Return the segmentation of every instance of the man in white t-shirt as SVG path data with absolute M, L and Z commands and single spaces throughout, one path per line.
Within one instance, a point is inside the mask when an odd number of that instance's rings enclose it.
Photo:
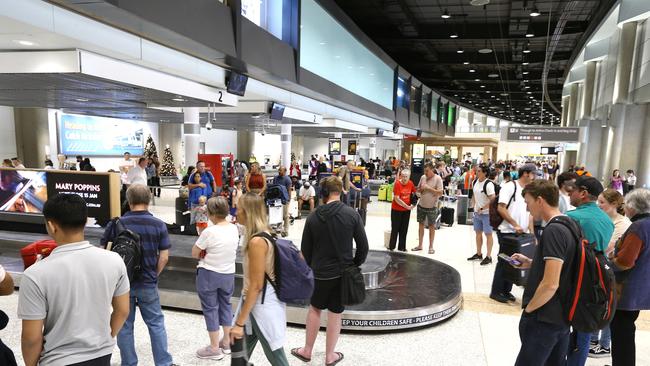
M 147 175 L 145 170 L 147 163 L 147 158 L 141 157 L 138 161 L 137 165 L 129 170 L 127 174 L 126 184 L 129 185 L 141 184 L 147 186 Z
M 518 234 L 534 232 L 532 226 L 533 222 L 527 209 L 527 205 L 521 194 L 525 186 L 534 180 L 537 168 L 534 164 L 527 163 L 520 167 L 518 171 L 518 180 L 506 184 L 501 188 L 498 200 L 498 211 L 503 220 L 497 231 L 497 236 L 500 243 L 505 234 Z M 516 301 L 515 297 L 511 293 L 513 283 L 504 278 L 504 266 L 508 264 L 501 260 L 498 260 L 496 265 L 490 297 L 494 300 L 501 302 Z
M 469 261 L 476 260 L 481 260 L 480 265 L 487 265 L 492 263 L 491 255 L 493 244 L 493 229 L 490 223 L 490 217 L 489 208 L 491 203 L 495 198 L 495 188 L 496 184 L 492 181 L 488 179 L 489 169 L 488 165 L 482 164 L 477 168 L 477 179 L 473 185 L 473 192 L 472 201 L 474 202 L 473 225 L 476 236 L 476 245 L 477 251 L 472 257 L 468 258 Z M 487 252 L 484 259 L 482 254 L 483 234 L 486 238 Z
M 316 195 L 314 187 L 311 186 L 309 182 L 305 182 L 299 191 L 298 196 L 298 219 L 301 215 L 302 206 L 304 202 L 309 202 L 310 212 L 313 212 L 314 208 L 314 199 Z
M 120 164 L 119 168 L 121 175 L 121 179 L 123 184 L 128 184 L 127 181 L 127 175 L 130 170 L 136 165 L 136 163 L 132 158 L 131 160 L 131 155 L 129 152 L 125 152 L 124 155 L 124 159 Z

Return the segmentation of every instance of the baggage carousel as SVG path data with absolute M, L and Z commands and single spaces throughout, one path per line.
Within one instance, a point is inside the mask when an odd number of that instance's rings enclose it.
M 414 328 L 432 325 L 452 317 L 457 313 L 461 306 L 462 300 L 460 275 L 455 269 L 443 263 L 429 258 L 402 253 L 372 250 L 362 268 L 367 291 L 366 299 L 362 304 L 347 307 L 343 315 L 343 329 L 361 331 L 382 331 Z M 169 263 L 159 280 L 161 303 L 164 307 L 194 311 L 201 311 L 200 302 L 195 290 L 196 261 L 190 254 L 196 237 L 180 235 L 171 235 L 172 244 Z M 0 231 L 0 263 L 15 277 L 16 287 L 20 286 L 23 267 L 19 252 L 20 248 L 36 240 L 47 239 L 46 235 L 40 234 Z M 304 324 L 308 308 L 306 304 L 287 304 L 287 322 L 294 324 Z M 232 299 L 233 307 L 237 307 L 242 285 L 242 270 L 241 259 L 238 255 L 234 295 Z M 101 228 L 87 228 L 86 239 L 97 245 L 103 232 Z M 326 318 L 322 319 L 325 327 Z

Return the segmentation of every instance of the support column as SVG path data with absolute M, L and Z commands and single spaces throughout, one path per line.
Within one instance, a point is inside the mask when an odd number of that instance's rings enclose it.
M 182 167 L 185 167 L 189 165 L 193 165 L 197 162 L 200 144 L 200 126 L 199 122 L 200 112 L 200 108 L 196 107 L 189 107 L 187 108 L 183 108 L 184 118 L 183 132 L 184 150 L 184 155 L 181 160 Z
M 583 118 L 588 118 L 592 116 L 592 108 L 594 100 L 594 89 L 596 73 L 596 61 L 591 61 L 586 63 L 586 75 L 584 85 L 584 89 L 582 101 L 582 112 Z
M 470 127 L 473 125 L 474 119 L 474 112 L 468 111 L 467 114 L 467 120 Z
M 289 169 L 291 161 L 291 124 L 281 124 L 281 165 Z
M 369 148 L 369 159 L 372 160 L 376 158 L 377 156 L 376 141 L 378 140 L 374 137 L 372 137 L 371 139 L 370 137 Z
M 568 126 L 568 112 L 570 100 L 570 96 L 566 96 L 562 98 L 562 109 L 561 122 L 561 126 L 564 127 Z
M 236 158 L 243 161 L 248 162 L 252 154 L 253 148 L 255 141 L 255 133 L 250 131 L 246 131 L 242 130 L 237 132 L 237 154 Z
M 501 121 L 502 120 L 498 119 L 496 121 L 496 129 L 499 131 L 501 127 Z
M 623 24 L 620 33 L 620 37 L 618 54 L 616 62 L 616 75 L 614 85 L 613 104 L 622 103 L 626 104 L 630 103 L 629 92 L 631 74 L 635 48 L 637 26 L 637 22 L 629 22 Z
M 578 94 L 578 84 L 574 83 L 570 85 L 570 96 L 568 102 L 569 102 L 567 115 L 566 126 L 570 127 L 576 125 L 576 115 L 578 104 L 577 106 Z
M 646 158 L 642 158 L 638 160 L 638 170 L 637 175 L 638 179 L 637 186 L 639 187 L 648 188 L 650 185 L 650 159 Z M 646 114 L 646 117 L 644 125 L 644 130 L 642 140 L 644 143 L 641 144 L 641 157 L 648 157 L 650 153 L 650 146 L 647 142 L 650 137 L 650 115 Z M 622 173 L 624 173 L 626 169 L 622 167 L 621 168 Z
M 486 131 L 487 133 L 487 115 L 483 115 L 480 117 L 481 125 L 481 132 L 485 133 Z

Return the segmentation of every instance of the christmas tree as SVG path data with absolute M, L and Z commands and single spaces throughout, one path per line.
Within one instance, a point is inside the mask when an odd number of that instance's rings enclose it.
M 151 135 L 149 135 L 145 144 L 144 151 L 144 157 L 150 158 L 157 154 L 157 149 L 154 141 Z
M 176 170 L 172 153 L 168 145 L 164 150 L 162 163 L 161 170 L 161 176 L 176 176 Z

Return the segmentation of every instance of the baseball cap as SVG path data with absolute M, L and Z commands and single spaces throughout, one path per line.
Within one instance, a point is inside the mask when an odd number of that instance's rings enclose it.
M 519 175 L 521 175 L 524 173 L 529 172 L 533 172 L 533 173 L 537 171 L 537 167 L 535 164 L 531 163 L 527 163 L 523 165 L 518 169 Z
M 591 196 L 598 197 L 604 190 L 602 184 L 594 177 L 581 176 L 576 179 L 575 183 L 575 187 L 579 189 L 586 190 Z

